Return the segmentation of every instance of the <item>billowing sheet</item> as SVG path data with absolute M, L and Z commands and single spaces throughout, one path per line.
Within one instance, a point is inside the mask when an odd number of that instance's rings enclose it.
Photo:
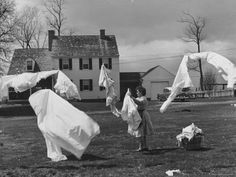
M 189 87 L 193 87 L 193 85 L 189 75 L 188 72 L 187 64 L 188 60 L 188 56 L 184 56 L 182 62 L 181 62 L 178 70 L 176 76 L 172 85 L 171 93 L 167 99 L 163 104 L 160 109 L 161 110 L 159 111 L 163 113 L 175 98 L 180 92 L 183 89 L 181 88 Z
M 233 88 L 233 87 L 236 82 L 236 66 L 231 61 L 226 58 L 225 57 L 213 52 L 204 52 L 200 53 L 196 53 L 189 55 L 189 59 L 196 60 L 200 58 L 206 60 L 208 63 L 213 65 L 222 76 L 227 82 L 227 88 Z
M 234 64 L 231 61 L 224 57 L 216 53 L 212 52 L 203 52 L 201 53 L 196 53 L 184 56 L 182 61 L 180 65 L 174 81 L 172 86 L 171 93 L 168 98 L 163 104 L 160 109 L 160 112 L 164 112 L 173 100 L 180 92 L 182 88 L 191 87 L 193 86 L 188 72 L 187 63 L 189 60 L 194 60 L 201 59 L 205 60 L 210 64 L 212 64 L 227 82 L 227 88 L 233 88 L 233 87 L 236 82 L 236 68 Z
M 7 99 L 8 97 L 8 88 L 7 87 L 3 87 L 3 83 L 5 83 L 12 79 L 14 76 L 15 75 L 5 75 L 7 76 L 0 77 L 0 101 L 4 100 L 2 99 Z M 1 89 L 2 88 L 4 89 Z
M 5 76 L 3 76 L 3 81 L 0 85 L 1 85 L 0 91 L 5 90 L 9 87 L 13 87 L 14 88 L 16 92 L 22 92 L 27 90 L 35 86 L 41 79 L 45 79 L 50 76 L 53 75 L 57 74 L 57 81 L 54 87 L 56 92 L 63 96 L 64 96 L 68 98 L 72 98 L 81 99 L 77 88 L 75 84 L 62 72 L 58 70 L 54 70 L 50 71 L 45 71 L 34 73 L 24 73 L 16 75 Z M 9 79 L 4 81 L 4 77 L 9 77 L 11 76 L 11 78 Z
M 67 99 L 76 98 L 76 99 L 80 99 L 81 101 L 81 98 L 77 88 L 75 84 L 71 82 L 71 81 L 64 73 L 59 71 L 58 74 L 57 81 L 54 87 L 55 91 L 61 95 L 65 95 Z
M 61 149 L 62 148 L 72 153 L 78 158 L 80 158 L 86 149 L 93 137 L 94 137 L 100 133 L 100 129 L 98 124 L 93 120 L 85 113 L 79 110 L 65 100 L 49 89 L 45 89 L 36 92 L 29 97 L 29 101 L 37 116 L 37 122 L 38 126 L 42 133 L 45 139 L 47 148 L 47 156 L 53 161 L 67 160 L 67 158 L 62 154 Z
M 110 106 L 111 110 L 111 111 L 114 115 L 118 117 L 120 116 L 120 112 L 117 110 L 116 105 L 117 100 L 118 102 L 117 94 L 115 92 L 114 85 L 114 81 L 109 77 L 108 72 L 108 71 L 104 65 L 105 64 L 102 64 L 100 73 L 99 78 L 99 86 L 105 87 L 106 91 L 106 106 Z
M 127 121 L 128 125 L 128 133 L 134 136 L 136 136 L 137 132 L 137 130 L 140 124 L 142 119 L 141 118 L 137 110 L 137 106 L 134 102 L 132 98 L 130 96 L 131 93 L 130 93 L 129 89 L 128 89 L 124 99 L 123 104 L 121 111 L 121 116 L 124 121 Z

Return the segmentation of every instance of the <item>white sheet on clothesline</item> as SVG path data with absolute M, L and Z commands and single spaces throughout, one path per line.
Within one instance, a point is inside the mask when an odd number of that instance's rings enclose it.
M 160 109 L 160 112 L 165 112 L 167 108 L 178 94 L 180 93 L 183 88 L 189 87 L 193 87 L 193 85 L 190 77 L 188 71 L 187 64 L 189 60 L 196 60 L 200 59 L 205 60 L 210 64 L 212 64 L 227 82 L 227 88 L 233 88 L 233 87 L 236 82 L 236 67 L 231 61 L 224 57 L 216 53 L 212 52 L 204 52 L 200 53 L 196 53 L 188 55 L 184 55 L 184 56 L 178 70 L 174 81 L 172 86 L 171 93 L 167 99 L 162 105 Z
M 62 71 L 58 70 L 54 70 L 50 71 L 45 71 L 33 73 L 24 73 L 15 75 L 11 75 L 3 76 L 1 82 L 0 86 L 1 86 L 0 90 L 3 91 L 10 87 L 13 87 L 16 92 L 22 92 L 27 90 L 35 86 L 40 80 L 45 79 L 50 76 L 53 75 L 57 74 L 57 80 L 55 85 L 54 88 L 56 92 L 63 96 L 65 96 L 69 99 L 70 98 L 81 99 L 80 95 L 76 86 Z M 10 77 L 10 79 L 4 79 L 8 77 Z

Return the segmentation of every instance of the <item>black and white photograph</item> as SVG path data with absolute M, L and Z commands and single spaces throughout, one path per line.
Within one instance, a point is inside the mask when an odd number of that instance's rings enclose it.
M 0 177 L 166 177 L 170 176 L 183 177 L 236 177 L 236 172 L 236 19 L 236 0 L 68 0 L 0 0 Z

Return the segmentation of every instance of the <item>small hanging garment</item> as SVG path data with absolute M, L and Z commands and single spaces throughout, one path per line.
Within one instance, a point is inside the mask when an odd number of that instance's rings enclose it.
M 110 106 L 111 110 L 111 111 L 114 115 L 118 117 L 120 116 L 120 112 L 117 110 L 116 105 L 116 104 L 118 100 L 117 94 L 115 92 L 114 85 L 114 81 L 109 77 L 108 72 L 108 71 L 104 65 L 105 64 L 102 64 L 100 73 L 99 78 L 99 86 L 105 87 L 106 91 L 106 106 Z

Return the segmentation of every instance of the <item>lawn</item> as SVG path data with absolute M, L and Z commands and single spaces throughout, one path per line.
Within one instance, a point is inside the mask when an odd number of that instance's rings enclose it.
M 168 170 L 178 169 L 182 172 L 173 176 L 187 176 L 191 177 L 210 176 L 236 176 L 236 107 L 230 105 L 230 102 L 211 100 L 213 101 L 196 102 L 174 103 L 164 114 L 158 113 L 159 105 L 151 104 L 149 112 L 152 118 L 156 134 L 148 139 L 151 151 L 145 152 L 134 152 L 138 145 L 135 139 L 127 134 L 127 124 L 120 119 L 115 117 L 110 113 L 102 113 L 90 114 L 93 119 L 100 125 L 101 133 L 95 137 L 80 160 L 76 158 L 68 152 L 64 152 L 67 156 L 69 160 L 55 163 L 50 161 L 46 156 L 46 148 L 44 140 L 37 126 L 36 118 L 32 117 L 0 117 L 0 129 L 4 131 L 0 135 L 0 176 L 11 177 L 31 176 L 34 177 L 52 176 L 63 177 L 106 176 L 118 177 L 129 176 L 153 176 L 157 177 L 168 176 L 164 173 Z M 176 136 L 181 132 L 183 128 L 191 124 L 195 123 L 198 127 L 202 129 L 205 135 L 202 149 L 193 151 L 187 151 L 176 146 Z M 96 103 L 99 105 L 105 103 Z

